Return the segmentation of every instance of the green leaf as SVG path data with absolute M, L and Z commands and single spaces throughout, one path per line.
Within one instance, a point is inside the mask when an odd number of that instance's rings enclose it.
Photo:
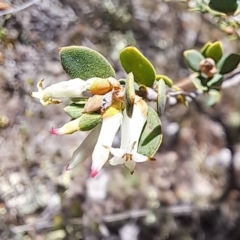
M 206 101 L 207 106 L 212 106 L 219 102 L 221 99 L 221 94 L 218 90 L 212 89 L 208 92 L 208 96 L 207 103 Z
M 212 42 L 211 46 L 209 46 L 205 53 L 205 56 L 208 58 L 212 58 L 215 62 L 216 63 L 220 60 L 223 55 L 223 51 L 221 43 L 218 41 L 213 43 Z
M 207 86 L 211 88 L 218 88 L 218 89 L 220 88 L 223 81 L 223 76 L 220 74 L 216 74 L 207 82 Z
M 135 92 L 134 81 L 134 77 L 132 72 L 130 72 L 126 80 L 125 89 L 125 100 L 126 108 L 126 112 L 129 118 L 133 117 L 132 116 L 134 106 L 135 98 Z
M 115 77 L 115 72 L 110 63 L 98 52 L 92 49 L 86 47 L 80 46 L 71 46 L 67 47 L 60 48 L 59 52 L 61 61 L 63 68 L 66 72 L 72 79 L 77 78 L 84 80 L 94 77 L 104 78 L 111 77 Z
M 84 108 L 84 104 L 77 104 L 73 103 L 69 105 L 64 108 L 64 111 L 73 119 L 80 118 L 78 117 L 82 116 L 82 112 Z
M 171 79 L 165 75 L 162 75 L 158 74 L 157 73 L 156 78 L 157 81 L 161 79 L 164 80 L 165 84 L 169 87 L 172 87 L 173 83 L 172 79 Z
M 92 129 L 97 126 L 101 121 L 102 123 L 102 118 L 101 114 L 96 114 L 94 113 L 90 114 L 86 113 L 81 116 L 81 119 L 79 125 L 79 130 L 82 131 L 88 131 Z
M 223 74 L 223 75 L 228 73 L 234 70 L 238 65 L 240 61 L 240 55 L 238 54 L 233 53 L 227 56 L 223 57 L 222 58 L 219 62 L 218 61 L 217 67 L 219 71 L 219 73 Z
M 204 86 L 202 83 L 201 79 L 199 77 L 195 77 L 197 78 L 192 79 L 192 81 L 194 85 L 196 88 L 201 90 L 206 91 L 208 90 L 208 87 Z
M 206 52 L 208 48 L 212 45 L 212 42 L 207 42 L 201 49 L 200 51 L 203 56 L 206 57 Z
M 154 109 L 150 107 L 148 107 L 148 112 L 147 121 L 140 137 L 138 148 L 138 153 L 142 154 L 149 157 L 153 157 L 159 148 L 161 144 L 163 135 L 162 136 L 162 131 L 161 122 L 158 115 Z
M 238 7 L 237 0 L 210 0 L 209 5 L 210 8 L 216 11 L 224 13 L 228 15 L 234 14 Z
M 184 52 L 184 54 L 185 60 L 189 68 L 195 72 L 199 72 L 200 64 L 201 61 L 204 60 L 204 56 L 199 52 L 196 50 L 188 50 Z
M 167 96 L 167 88 L 164 80 L 162 79 L 161 78 L 158 82 L 158 86 L 157 93 L 158 91 L 157 103 L 157 107 L 159 115 L 160 116 L 162 115 L 165 109 L 166 102 Z
M 124 49 L 120 52 L 120 58 L 121 64 L 126 72 L 128 73 L 132 72 L 134 76 L 134 79 L 137 83 L 145 85 L 151 87 L 153 84 L 155 80 L 156 76 L 155 70 L 153 66 L 149 60 L 136 48 L 131 46 Z

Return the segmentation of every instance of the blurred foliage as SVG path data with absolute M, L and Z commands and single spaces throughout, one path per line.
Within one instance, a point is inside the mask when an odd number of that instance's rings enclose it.
M 187 64 L 189 68 L 193 71 L 197 73 L 196 77 L 193 80 L 195 87 L 209 94 L 211 99 L 207 104 L 214 105 L 219 101 L 221 97 L 221 92 L 220 94 L 222 84 L 224 79 L 224 75 L 229 73 L 233 71 L 238 65 L 240 61 L 240 55 L 233 53 L 228 55 L 224 55 L 223 52 L 222 46 L 220 42 L 215 42 L 213 43 L 209 42 L 204 45 L 200 51 L 194 50 L 188 50 L 184 52 L 184 56 Z
M 238 30 L 240 26 L 240 21 L 239 17 L 240 9 L 240 1 L 238 0 L 178 0 L 164 0 L 167 2 L 172 1 L 184 3 L 188 5 L 189 11 L 197 11 L 202 13 L 203 14 L 208 14 L 211 18 L 212 16 L 212 23 L 214 24 L 223 31 L 227 34 L 233 39 L 239 38 L 240 34 Z
M 7 29 L 1 26 L 0 27 L 0 44 L 2 44 L 6 42 L 8 38 L 7 37 L 7 33 L 8 35 Z

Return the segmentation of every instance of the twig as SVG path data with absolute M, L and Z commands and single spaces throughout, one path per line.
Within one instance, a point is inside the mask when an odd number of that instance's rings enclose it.
M 187 215 L 196 211 L 199 212 L 212 211 L 216 209 L 218 207 L 213 205 L 209 206 L 201 207 L 189 205 L 181 205 L 177 206 L 173 206 L 164 208 L 160 208 L 153 211 L 156 213 L 166 213 L 176 215 Z M 136 218 L 145 217 L 153 212 L 152 210 L 144 209 L 140 210 L 133 210 L 121 213 L 116 214 L 112 214 L 104 216 L 103 215 L 102 221 L 107 222 L 113 222 L 120 221 L 128 219 Z
M 232 87 L 238 84 L 240 84 L 240 68 L 237 68 L 236 70 L 226 76 L 224 81 L 222 85 L 222 89 L 224 89 Z M 177 82 L 174 85 L 182 89 L 187 92 L 192 91 L 190 90 L 194 89 L 194 86 L 192 82 L 192 79 L 196 77 L 196 73 L 194 73 L 188 76 L 188 77 L 181 80 Z
M 22 225 L 16 226 L 12 226 L 11 230 L 15 233 L 17 234 L 21 233 L 36 230 L 34 231 L 38 231 L 46 229 L 53 229 L 56 225 L 53 221 L 49 219 L 39 218 L 40 219 L 36 219 L 35 223 Z M 72 219 L 68 219 L 68 224 L 74 225 L 78 225 L 78 226 L 83 224 L 82 222 L 82 218 L 70 218 Z
M 125 212 L 103 216 L 102 221 L 105 222 L 110 222 L 121 221 L 127 219 L 132 219 L 137 218 L 144 217 L 151 213 L 151 211 L 147 209 L 140 209 L 138 210 L 133 210 Z
M 232 87 L 240 83 L 240 69 L 238 69 L 235 71 L 230 75 L 226 78 L 222 85 L 223 90 L 224 89 L 227 88 Z
M 36 230 L 38 231 L 39 230 L 52 228 L 54 227 L 54 223 L 48 220 L 44 220 L 40 219 L 35 222 L 37 223 L 23 225 L 17 226 L 13 226 L 11 229 L 13 232 L 17 234 L 29 231 Z
M 31 1 L 24 3 L 18 6 L 14 6 L 6 10 L 0 11 L 0 16 L 4 16 L 4 15 L 16 13 L 27 8 L 36 3 L 40 1 L 38 0 L 31 0 Z

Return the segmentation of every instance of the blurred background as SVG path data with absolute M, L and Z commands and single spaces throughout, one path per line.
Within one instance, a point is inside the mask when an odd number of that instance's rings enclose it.
M 157 161 L 137 165 L 135 173 L 131 176 L 124 166 L 112 167 L 108 163 L 95 179 L 89 179 L 91 159 L 71 170 L 66 172 L 65 167 L 69 163 L 72 152 L 78 147 L 86 133 L 79 132 L 69 136 L 53 136 L 48 131 L 53 127 L 59 127 L 69 120 L 61 105 L 44 107 L 36 100 L 30 98 L 29 92 L 35 90 L 37 82 L 41 79 L 45 78 L 45 86 L 68 79 L 61 66 L 58 54 L 59 47 L 71 45 L 82 45 L 93 48 L 103 54 L 111 63 L 115 69 L 119 78 L 126 76 L 118 61 L 118 52 L 128 45 L 135 45 L 154 65 L 158 73 L 167 75 L 177 82 L 189 75 L 182 54 L 184 50 L 191 48 L 199 49 L 205 42 L 220 40 L 226 52 L 239 52 L 240 47 L 239 40 L 233 41 L 217 27 L 215 22 L 208 16 L 186 11 L 187 5 L 182 3 L 166 2 L 159 0 L 87 0 L 42 0 L 30 2 L 36 3 L 21 11 L 0 17 L 0 239 L 69 240 L 81 239 L 94 240 L 240 240 L 240 194 L 239 190 L 240 158 L 240 85 L 225 89 L 221 102 L 211 109 L 202 105 L 203 97 L 188 108 L 181 105 L 168 108 L 162 118 L 162 126 L 164 134 L 163 142 L 156 156 Z M 16 8 L 27 1 L 13 0 L 0 3 L 9 3 Z

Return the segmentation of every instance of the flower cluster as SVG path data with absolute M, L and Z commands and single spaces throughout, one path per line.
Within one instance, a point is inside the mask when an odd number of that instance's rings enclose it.
M 85 81 L 78 78 L 67 81 L 57 83 L 43 89 L 43 80 L 39 81 L 38 86 L 38 91 L 30 94 L 33 98 L 38 98 L 43 106 L 61 103 L 61 98 L 67 98 L 73 100 L 85 98 L 84 107 L 76 118 L 59 128 L 53 128 L 50 133 L 58 135 L 71 134 L 77 131 L 82 131 L 91 130 L 87 136 L 73 154 L 70 163 L 66 169 L 70 170 L 78 164 L 86 160 L 90 155 L 92 156 L 91 177 L 95 177 L 100 170 L 107 161 L 112 165 L 124 164 L 129 170 L 131 174 L 133 173 L 137 162 L 143 162 L 154 159 L 148 156 L 141 154 L 137 152 L 140 137 L 147 119 L 148 111 L 148 105 L 142 98 L 132 93 L 132 98 L 131 115 L 128 114 L 126 103 L 127 89 L 117 80 L 112 77 L 107 78 L 91 78 Z M 121 129 L 121 143 L 120 148 L 113 148 L 112 145 L 114 139 L 120 127 Z M 111 152 L 112 158 L 108 159 Z

